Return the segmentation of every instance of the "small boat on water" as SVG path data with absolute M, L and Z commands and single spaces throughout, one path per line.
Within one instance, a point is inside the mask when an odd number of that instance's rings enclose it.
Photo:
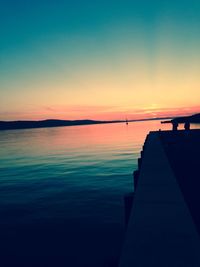
M 128 125 L 128 121 L 126 117 L 126 125 Z

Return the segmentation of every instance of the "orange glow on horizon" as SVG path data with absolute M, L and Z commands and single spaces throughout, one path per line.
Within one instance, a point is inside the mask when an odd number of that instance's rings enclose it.
M 28 112 L 24 111 L 20 112 L 12 112 L 4 114 L 0 114 L 0 120 L 41 120 L 50 119 L 73 120 L 82 120 L 86 119 L 97 120 L 125 120 L 126 118 L 129 120 L 138 120 L 158 118 L 173 117 L 192 115 L 200 112 L 200 106 L 191 107 L 175 108 L 162 108 L 154 104 L 145 108 L 134 109 L 130 107 L 129 108 L 121 107 L 117 107 L 101 106 L 97 107 L 93 106 L 79 106 L 59 107 L 45 107 L 41 110 L 33 110 Z

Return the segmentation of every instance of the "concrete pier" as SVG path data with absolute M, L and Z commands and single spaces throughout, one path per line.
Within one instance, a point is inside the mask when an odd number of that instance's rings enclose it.
M 180 186 L 181 181 L 177 179 L 176 174 L 172 168 L 165 148 L 170 144 L 163 144 L 163 132 L 151 132 L 146 139 L 141 159 L 139 162 L 139 171 L 136 175 L 137 179 L 133 203 L 130 214 L 120 261 L 119 267 L 200 267 L 200 241 L 198 232 L 193 217 L 189 208 L 183 191 Z

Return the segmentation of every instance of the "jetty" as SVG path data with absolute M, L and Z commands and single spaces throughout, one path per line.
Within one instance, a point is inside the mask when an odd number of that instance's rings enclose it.
M 178 131 L 164 131 L 150 132 L 147 137 L 142 150 L 140 159 L 138 159 L 138 170 L 134 172 L 134 192 L 125 197 L 126 223 L 126 229 L 124 241 L 120 258 L 119 267 L 199 267 L 200 265 L 200 175 L 200 130 L 191 130 L 189 131 L 182 130 Z

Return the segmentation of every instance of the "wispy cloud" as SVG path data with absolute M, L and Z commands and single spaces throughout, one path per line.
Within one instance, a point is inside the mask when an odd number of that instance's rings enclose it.
M 49 118 L 62 119 L 70 119 L 74 120 L 79 119 L 86 119 L 109 120 L 122 120 L 128 117 L 128 119 L 140 119 L 162 117 L 169 117 L 190 115 L 196 113 L 200 112 L 200 106 L 187 107 L 175 108 L 159 107 L 155 105 L 145 107 L 137 108 L 132 107 L 120 106 L 107 106 L 109 105 L 101 106 L 85 106 L 77 105 L 61 106 L 47 106 L 39 107 L 29 110 L 17 111 L 4 111 L 0 113 L 0 120 L 14 120 L 27 119 L 25 120 L 34 119 L 45 119 Z

